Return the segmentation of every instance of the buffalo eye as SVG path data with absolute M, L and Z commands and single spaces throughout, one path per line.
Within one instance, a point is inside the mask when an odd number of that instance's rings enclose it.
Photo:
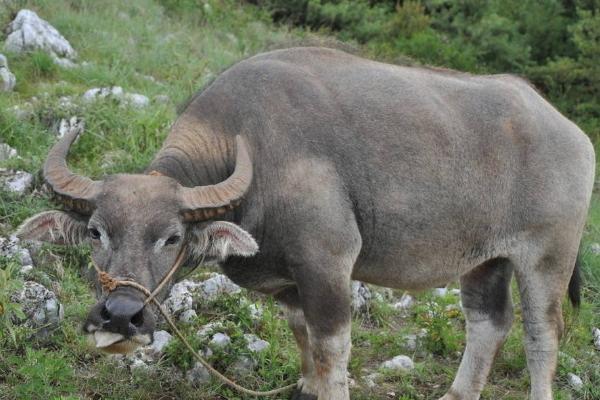
M 174 236 L 170 236 L 165 242 L 165 245 L 173 245 L 179 242 L 180 238 L 180 236 L 178 235 L 172 235 Z
M 101 235 L 101 234 L 98 229 L 94 228 L 89 228 L 88 231 L 89 236 L 94 240 L 99 240 Z

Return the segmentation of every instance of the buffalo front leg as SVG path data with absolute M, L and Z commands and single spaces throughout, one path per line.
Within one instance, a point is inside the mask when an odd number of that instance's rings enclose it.
M 299 305 L 299 301 L 296 289 L 294 288 L 288 290 L 280 296 L 278 296 L 278 300 L 282 303 L 288 322 L 288 324 L 294 336 L 300 352 L 301 360 L 301 369 L 302 377 L 298 383 L 298 387 L 292 396 L 292 400 L 316 400 L 318 392 L 318 383 L 315 376 L 315 369 L 304 314 Z
M 460 366 L 451 388 L 441 400 L 478 400 L 485 384 L 496 354 L 502 345 L 512 325 L 513 319 L 513 310 L 510 289 L 510 285 L 513 269 L 509 261 L 505 259 L 494 259 L 483 264 L 461 277 L 461 300 L 466 320 L 467 342 Z
M 317 386 L 318 400 L 349 400 L 349 392 L 347 378 L 347 365 L 349 360 L 351 345 L 351 340 L 350 279 L 336 285 L 332 282 L 321 282 L 321 290 L 306 289 L 301 291 L 304 312 L 306 320 L 308 336 L 314 368 L 314 381 Z

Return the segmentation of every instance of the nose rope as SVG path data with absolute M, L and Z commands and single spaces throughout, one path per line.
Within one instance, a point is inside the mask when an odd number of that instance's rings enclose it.
M 154 290 L 151 293 L 147 288 L 132 280 L 119 280 L 112 277 L 105 271 L 101 270 L 92 258 L 92 264 L 97 272 L 99 281 L 103 289 L 108 292 L 114 291 L 118 286 L 127 286 L 132 287 L 142 292 L 146 297 L 144 305 L 153 302 L 159 310 L 176 335 L 200 363 L 213 375 L 225 384 L 242 393 L 254 396 L 273 396 L 290 390 L 296 387 L 298 384 L 291 384 L 277 389 L 266 391 L 255 391 L 241 386 L 225 376 L 215 369 L 205 360 L 193 348 L 177 327 L 164 307 L 157 301 L 155 297 L 162 289 L 167 282 L 181 265 L 185 257 L 186 251 L 186 245 L 183 245 L 173 265 Z

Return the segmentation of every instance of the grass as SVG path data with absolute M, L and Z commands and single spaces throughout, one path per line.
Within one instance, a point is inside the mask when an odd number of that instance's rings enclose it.
M 81 1 L 55 0 L 51 1 L 8 1 L 0 11 L 0 27 L 5 27 L 19 8 L 32 8 L 51 23 L 69 40 L 78 53 L 78 62 L 88 62 L 83 68 L 64 69 L 54 65 L 46 54 L 38 52 L 27 55 L 8 54 L 10 68 L 17 77 L 16 91 L 0 96 L 0 140 L 16 148 L 21 158 L 7 161 L 1 167 L 24 169 L 36 175 L 36 188 L 41 184 L 40 168 L 50 145 L 54 142 L 59 119 L 77 115 L 85 117 L 87 131 L 71 153 L 70 167 L 93 177 L 124 171 L 141 171 L 156 152 L 176 116 L 176 107 L 230 64 L 269 47 L 306 34 L 273 26 L 267 15 L 250 6 L 227 0 L 189 0 Z M 189 368 L 193 361 L 178 342 L 171 343 L 156 369 L 131 369 L 89 347 L 80 333 L 81 322 L 94 299 L 86 275 L 88 249 L 48 248 L 32 278 L 41 283 L 52 287 L 65 307 L 65 319 L 60 328 L 44 341 L 33 340 L 31 330 L 10 323 L 16 312 L 7 295 L 22 283 L 13 260 L 0 260 L 0 327 L 0 399 L 79 399 L 147 399 L 239 399 L 244 398 L 217 383 L 197 389 L 188 384 L 179 371 Z M 424 292 L 416 295 L 419 304 L 409 315 L 402 315 L 385 301 L 375 300 L 367 314 L 353 318 L 353 348 L 349 371 L 358 384 L 352 391 L 352 399 L 429 399 L 441 397 L 453 380 L 464 344 L 464 319 L 456 310 L 456 296 L 436 297 Z M 246 292 L 208 304 L 198 304 L 197 319 L 182 327 L 198 348 L 206 347 L 206 340 L 194 335 L 201 325 L 220 320 L 233 341 L 230 350 L 212 355 L 216 367 L 232 375 L 231 365 L 239 356 L 249 356 L 242 338 L 244 333 L 252 332 L 271 343 L 270 349 L 256 358 L 256 374 L 239 378 L 241 383 L 257 389 L 271 389 L 297 380 L 300 362 L 292 336 L 273 300 Z M 600 399 L 600 355 L 591 344 L 591 327 L 600 325 L 600 257 L 588 251 L 590 244 L 600 242 L 600 197 L 595 193 L 582 246 L 585 281 L 583 307 L 577 312 L 565 305 L 567 330 L 561 344 L 562 354 L 555 384 L 556 399 Z M 518 295 L 514 294 L 517 318 L 481 398 L 486 399 L 525 399 L 529 384 L 523 348 Z M 7 235 L 28 216 L 54 206 L 44 193 L 39 191 L 24 197 L 0 193 L 0 235 Z M 88 88 L 121 85 L 125 91 L 146 94 L 153 102 L 145 109 L 128 108 L 107 100 L 88 105 L 77 100 Z M 364 384 L 365 375 L 377 370 L 381 362 L 399 354 L 411 355 L 417 364 L 413 373 L 384 373 L 372 390 Z M 565 378 L 570 371 L 579 374 L 586 385 L 581 392 L 572 393 Z M 257 322 L 249 316 L 248 301 L 263 306 L 264 315 Z M 417 333 L 426 328 L 428 333 L 413 348 L 406 343 L 405 334 Z M 10 109 L 31 102 L 31 115 L 19 120 Z M 63 96 L 74 97 L 72 109 L 60 105 Z M 171 99 L 166 104 L 154 100 L 157 95 L 166 95 Z

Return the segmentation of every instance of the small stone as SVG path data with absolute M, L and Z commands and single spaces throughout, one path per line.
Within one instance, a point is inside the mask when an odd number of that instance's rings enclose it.
M 412 352 L 416 351 L 419 339 L 417 335 L 413 334 L 409 334 L 404 337 L 404 343 L 407 350 Z
M 209 344 L 214 348 L 223 348 L 227 346 L 231 343 L 231 338 L 227 335 L 223 333 L 217 333 L 212 336 L 211 342 L 210 340 Z
M 33 265 L 23 265 L 20 270 L 19 273 L 22 275 L 26 275 L 30 274 L 33 269 Z
M 213 331 L 218 330 L 223 328 L 223 324 L 219 322 L 212 322 L 207 324 L 202 327 L 197 331 L 196 335 L 202 338 L 202 337 L 206 337 L 210 335 Z
M 582 379 L 578 376 L 572 373 L 568 373 L 567 375 L 567 379 L 569 383 L 569 384 L 574 390 L 578 391 L 582 390 L 584 385 Z
M 36 50 L 42 50 L 55 57 L 72 59 L 76 57 L 76 53 L 67 40 L 51 25 L 46 21 L 40 18 L 35 12 L 25 9 L 21 9 L 17 14 L 15 18 L 9 25 L 7 31 L 8 35 L 5 41 L 4 48 L 8 51 L 19 53 Z
M 373 388 L 377 386 L 379 380 L 381 379 L 382 375 L 379 373 L 371 373 L 365 377 L 365 383 L 367 387 L 372 389 Z
M 590 250 L 592 254 L 599 255 L 600 253 L 600 243 L 592 243 L 590 246 Z
M 384 369 L 399 371 L 409 371 L 414 369 L 414 363 L 410 357 L 403 355 L 399 355 L 390 360 L 383 362 L 381 366 Z
M 457 288 L 454 288 L 449 290 L 449 293 L 456 296 L 460 296 L 461 292 L 461 290 Z
M 448 289 L 445 287 L 441 288 L 436 288 L 432 290 L 432 294 L 436 297 L 442 297 L 447 295 L 448 293 Z
M 33 182 L 33 175 L 27 172 L 23 171 L 16 171 L 15 173 L 4 178 L 4 185 L 7 190 L 19 194 L 24 194 L 30 190 Z
M 401 299 L 392 306 L 397 310 L 402 310 L 404 311 L 409 309 L 415 304 L 415 300 L 414 297 L 407 293 L 406 293 L 400 298 Z
M 241 288 L 224 275 L 220 274 L 214 274 L 216 275 L 204 281 L 199 284 L 199 293 L 205 301 L 213 301 L 222 295 L 229 295 L 239 293 L 241 290 Z
M 261 339 L 257 336 L 253 334 L 244 334 L 244 337 L 248 344 L 247 347 L 251 352 L 258 353 L 263 351 L 267 349 L 270 345 L 270 343 L 266 341 Z
M 13 90 L 16 84 L 16 79 L 14 74 L 10 71 L 8 67 L 8 63 L 6 57 L 2 54 L 0 54 L 0 91 L 8 92 Z
M 198 362 L 194 363 L 194 367 L 186 372 L 186 379 L 192 386 L 197 387 L 210 383 L 211 378 L 210 374 L 208 370 L 205 366 Z
M 357 281 L 353 281 L 351 291 L 352 289 L 352 307 L 353 311 L 358 312 L 365 310 L 368 306 L 370 299 L 371 301 L 372 296 L 371 292 L 367 285 L 361 282 Z
M 143 360 L 138 358 L 135 358 L 131 360 L 131 362 L 130 366 L 131 370 L 139 369 L 140 368 L 145 369 L 149 367 Z
M 188 280 L 184 280 L 179 282 L 172 287 L 168 297 L 163 303 L 166 308 L 170 314 L 174 315 L 178 315 L 188 310 L 192 309 L 193 302 L 192 295 L 190 289 L 194 283 Z
M 561 364 L 569 368 L 573 368 L 575 367 L 577 363 L 575 359 L 569 355 L 563 352 L 559 352 L 558 355 L 559 360 Z
M 262 318 L 264 311 L 262 307 L 258 304 L 251 304 L 248 306 L 250 313 L 250 315 L 253 320 L 259 320 Z
M 593 328 L 592 332 L 594 344 L 595 348 L 600 351 L 600 329 L 597 328 Z
M 146 107 L 150 102 L 147 96 L 135 93 L 130 93 L 124 92 L 123 88 L 119 86 L 111 86 L 113 87 L 95 88 L 87 90 L 82 96 L 83 101 L 89 103 L 96 101 L 100 99 L 111 98 L 116 100 L 123 105 L 129 105 L 138 108 Z
M 197 318 L 197 314 L 194 309 L 190 309 L 183 311 L 179 316 L 179 321 L 186 323 L 190 323 L 194 321 L 193 320 Z
M 232 372 L 239 376 L 246 376 L 256 368 L 257 364 L 251 357 L 242 356 L 235 361 L 230 368 Z
M 12 158 L 17 157 L 17 151 L 13 148 L 7 144 L 3 143 L 0 143 L 0 161 L 4 161 L 9 159 Z
M 158 331 L 155 331 L 153 335 L 153 342 L 150 346 L 151 353 L 157 354 L 162 353 L 165 347 L 168 345 L 172 338 L 172 334 L 171 336 L 167 331 L 162 330 Z
M 27 281 L 21 290 L 11 295 L 11 301 L 20 304 L 27 319 L 18 322 L 36 330 L 36 336 L 41 337 L 46 337 L 52 330 L 56 329 L 64 317 L 63 308 L 54 293 L 38 283 L 31 281 Z
M 154 101 L 159 104 L 167 104 L 171 101 L 169 96 L 167 95 L 162 94 L 154 97 Z
M 141 108 L 145 107 L 149 105 L 150 101 L 147 96 L 135 93 L 127 93 L 124 95 L 125 103 L 137 108 Z

